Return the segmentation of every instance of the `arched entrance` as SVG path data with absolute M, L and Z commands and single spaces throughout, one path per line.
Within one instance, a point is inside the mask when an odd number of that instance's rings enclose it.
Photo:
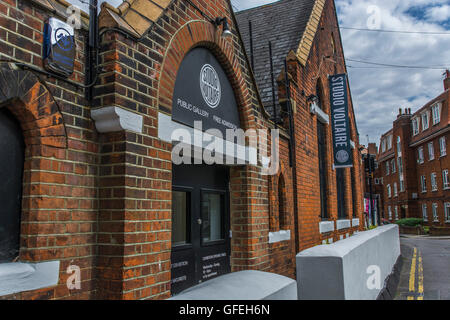
M 238 108 L 233 89 L 221 65 L 213 54 L 206 47 L 197 47 L 188 52 L 179 67 L 173 95 L 171 122 L 176 128 L 186 135 L 179 143 L 189 145 L 183 152 L 184 159 L 182 165 L 173 165 L 172 172 L 172 240 L 171 263 L 171 291 L 174 295 L 194 285 L 230 272 L 230 199 L 229 194 L 230 168 L 225 165 L 227 154 L 225 141 L 228 129 L 240 129 L 240 122 Z M 222 150 L 206 153 L 210 143 L 202 140 L 216 141 Z M 212 134 L 211 138 L 201 137 L 202 141 L 196 140 L 196 135 L 205 132 Z M 197 128 L 194 137 L 190 135 L 192 128 Z M 185 141 L 186 136 L 191 136 L 190 141 Z M 213 159 L 207 159 L 205 155 L 211 155 Z M 191 157 L 186 156 L 191 151 Z

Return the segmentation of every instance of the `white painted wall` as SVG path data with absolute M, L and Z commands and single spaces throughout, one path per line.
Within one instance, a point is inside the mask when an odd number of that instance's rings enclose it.
M 361 232 L 349 238 L 330 245 L 322 245 L 308 249 L 298 254 L 296 258 L 297 266 L 297 276 L 298 296 L 300 300 L 375 300 L 384 286 L 385 279 L 392 273 L 395 264 L 400 254 L 399 229 L 397 225 L 389 225 L 365 232 Z M 369 278 L 373 276 L 373 272 L 368 274 L 368 269 L 373 266 L 380 269 L 380 288 L 369 288 L 367 284 Z

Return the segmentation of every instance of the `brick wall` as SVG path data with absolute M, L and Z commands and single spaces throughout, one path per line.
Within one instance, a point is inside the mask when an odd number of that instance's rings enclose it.
M 292 96 L 296 106 L 295 119 L 296 152 L 298 191 L 298 209 L 300 236 L 298 242 L 300 250 L 319 244 L 328 239 L 339 240 L 341 235 L 352 234 L 357 228 L 321 235 L 319 231 L 320 213 L 320 197 L 318 157 L 317 122 L 316 116 L 310 114 L 307 97 L 312 94 L 316 94 L 316 86 L 318 82 L 322 90 L 322 102 L 326 113 L 330 114 L 330 101 L 327 75 L 346 72 L 343 56 L 342 46 L 339 34 L 333 26 L 337 26 L 334 3 L 333 1 L 326 1 L 318 29 L 314 39 L 308 61 L 305 67 L 301 66 L 295 59 L 289 63 L 289 72 L 293 79 L 291 88 Z M 333 169 L 331 123 L 327 127 L 327 154 L 326 163 L 328 211 L 329 219 L 334 222 L 338 219 L 337 204 L 336 173 Z M 359 151 L 356 147 L 353 151 L 355 169 L 356 193 L 356 216 L 361 219 L 363 210 L 362 200 L 361 167 Z M 345 196 L 347 217 L 351 220 L 353 213 L 353 203 L 351 185 L 351 169 L 344 169 L 346 182 Z M 352 140 L 359 146 L 359 138 L 357 134 L 355 118 L 353 112 L 353 106 L 350 101 L 349 108 Z M 330 39 L 333 35 L 336 51 L 334 56 Z M 323 59 L 328 56 L 332 56 L 336 63 Z M 362 219 L 360 224 L 362 228 Z
M 26 147 L 22 209 L 22 219 L 20 253 L 19 261 L 30 262 L 60 260 L 60 279 L 57 287 L 12 295 L 5 298 L 16 299 L 55 299 L 66 298 L 87 299 L 92 297 L 95 291 L 93 277 L 95 266 L 97 215 L 97 192 L 98 150 L 97 135 L 90 117 L 88 104 L 84 97 L 84 90 L 60 80 L 35 75 L 31 72 L 18 70 L 8 63 L 13 61 L 31 64 L 39 68 L 43 68 L 41 58 L 44 21 L 54 14 L 30 1 L 20 0 L 9 0 L 0 2 L 0 51 L 1 85 L 0 104 L 12 111 L 22 126 Z M 75 63 L 75 70 L 70 80 L 83 84 L 85 68 L 84 46 L 87 32 L 82 29 L 75 32 L 77 51 Z M 69 291 L 65 283 L 68 276 L 66 270 L 69 265 L 78 265 L 81 269 L 81 290 Z
M 235 92 L 242 124 L 245 129 L 274 128 L 261 105 L 228 1 L 223 0 L 213 2 L 193 1 L 206 15 L 228 17 L 234 37 L 225 41 L 210 22 L 206 22 L 199 11 L 182 0 L 172 1 L 150 29 L 139 41 L 114 31 L 105 32 L 100 40 L 101 75 L 94 89 L 92 102 L 85 99 L 85 90 L 71 83 L 14 68 L 6 61 L 25 62 L 41 69 L 43 21 L 50 16 L 65 17 L 27 0 L 10 0 L 0 3 L 1 102 L 15 114 L 23 128 L 26 145 L 20 261 L 60 260 L 61 264 L 59 283 L 55 287 L 2 297 L 9 299 L 164 299 L 170 296 L 171 213 L 172 181 L 171 145 L 158 139 L 158 113 L 171 115 L 172 97 L 176 74 L 183 57 L 192 47 L 203 46 L 211 50 L 224 68 Z M 231 271 L 252 269 L 276 272 L 294 278 L 296 245 L 300 250 L 319 244 L 326 239 L 338 240 L 362 227 L 321 235 L 318 228 L 320 210 L 316 117 L 309 113 L 306 97 L 315 93 L 317 80 L 323 87 L 325 112 L 329 112 L 327 74 L 345 71 L 339 36 L 331 26 L 336 24 L 334 1 L 328 0 L 326 4 L 307 64 L 304 68 L 296 60 L 290 61 L 289 72 L 292 79 L 291 91 L 295 102 L 295 131 L 297 172 L 293 173 L 289 161 L 288 139 L 284 125 L 280 142 L 281 170 L 279 175 L 272 177 L 263 176 L 260 166 L 235 167 L 231 168 Z M 91 108 L 117 106 L 143 116 L 143 132 L 138 134 L 128 131 L 98 134 L 90 114 Z M 356 200 L 352 200 L 351 169 L 345 169 L 346 188 L 345 195 L 348 219 L 354 212 L 361 219 L 362 199 L 359 151 L 354 149 Z M 329 214 L 332 221 L 337 219 L 335 172 L 332 168 L 331 126 L 327 126 L 327 187 Z M 86 29 L 75 31 L 77 52 L 74 74 L 69 78 L 76 83 L 84 84 Z M 78 265 L 81 269 L 81 290 L 69 290 L 66 285 L 68 265 Z M 269 231 L 291 230 L 291 240 L 269 245 Z M 330 55 L 332 31 L 337 48 L 335 64 L 323 60 L 323 55 Z M 351 111 L 352 140 L 359 146 L 354 116 Z M 280 175 L 284 184 L 282 196 L 284 214 L 280 214 Z M 298 196 L 298 207 L 294 208 L 293 196 Z M 299 238 L 294 224 L 297 219 L 299 223 Z M 297 186 L 293 186 L 293 174 L 297 176 Z

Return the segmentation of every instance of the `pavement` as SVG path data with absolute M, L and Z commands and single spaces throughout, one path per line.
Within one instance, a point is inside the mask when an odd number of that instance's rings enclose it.
M 403 263 L 400 275 L 400 279 L 395 300 L 450 300 L 450 237 L 409 236 L 401 236 L 400 240 Z

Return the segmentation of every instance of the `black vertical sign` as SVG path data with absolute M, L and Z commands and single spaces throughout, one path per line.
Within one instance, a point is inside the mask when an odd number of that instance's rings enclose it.
M 337 74 L 329 77 L 330 94 L 331 116 L 333 135 L 334 163 L 335 168 L 342 168 L 353 167 L 353 161 L 351 141 L 348 101 L 347 80 L 346 74 Z

